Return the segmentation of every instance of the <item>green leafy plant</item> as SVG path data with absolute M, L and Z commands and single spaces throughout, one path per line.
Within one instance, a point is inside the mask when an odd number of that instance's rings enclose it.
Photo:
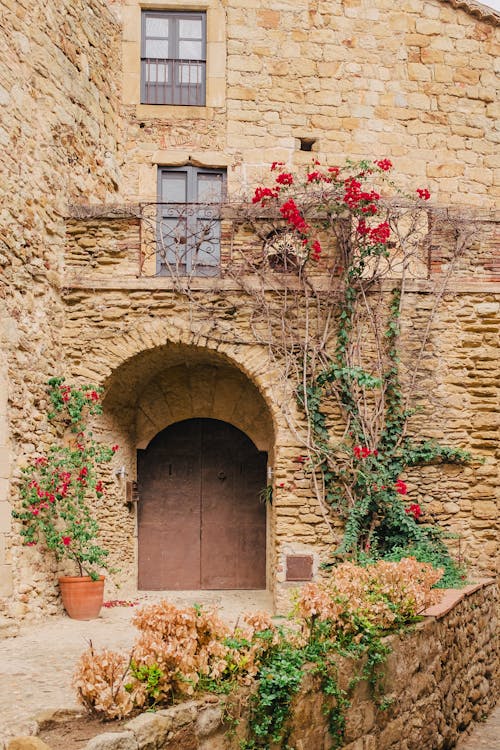
M 12 516 L 21 522 L 20 533 L 26 546 L 35 546 L 54 553 L 58 560 L 68 559 L 76 564 L 80 576 L 87 574 L 94 580 L 98 579 L 100 569 L 105 568 L 108 551 L 98 544 L 99 527 L 94 514 L 93 503 L 104 495 L 104 484 L 101 477 L 102 466 L 110 461 L 119 446 L 107 447 L 97 442 L 88 428 L 87 421 L 88 415 L 100 414 L 102 410 L 100 403 L 101 389 L 91 385 L 85 385 L 78 387 L 66 385 L 63 378 L 51 378 L 48 383 L 48 391 L 52 407 L 49 418 L 59 429 L 62 434 L 60 442 L 51 446 L 45 455 L 36 456 L 23 471 L 23 478 L 20 488 L 21 508 L 13 511 Z
M 150 708 L 154 707 L 158 702 L 162 695 L 161 684 L 164 677 L 164 673 L 156 663 L 150 664 L 139 664 L 132 659 L 130 660 L 130 673 L 138 682 L 143 684 L 146 695 L 145 701 Z M 124 687 L 130 692 L 133 690 L 133 684 L 130 683 Z

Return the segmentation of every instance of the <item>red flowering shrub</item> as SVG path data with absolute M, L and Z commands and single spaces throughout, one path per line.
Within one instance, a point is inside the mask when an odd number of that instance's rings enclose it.
M 68 559 L 76 563 L 80 575 L 87 574 L 97 580 L 100 568 L 105 568 L 108 552 L 97 544 L 99 529 L 93 513 L 92 497 L 103 497 L 104 483 L 98 476 L 101 464 L 109 462 L 118 447 L 108 448 L 96 442 L 88 431 L 85 421 L 86 414 L 100 414 L 100 390 L 89 384 L 78 388 L 65 385 L 62 378 L 52 378 L 49 382 L 49 394 L 54 411 L 48 415 L 50 419 L 60 418 L 65 426 L 70 426 L 73 437 L 69 444 L 52 446 L 46 455 L 36 457 L 23 471 L 24 478 L 20 490 L 22 500 L 21 509 L 13 511 L 12 516 L 22 523 L 20 532 L 26 546 L 41 545 L 55 554 L 57 560 Z
M 383 178 L 393 165 L 387 158 L 373 162 L 363 162 L 359 164 L 348 163 L 343 170 L 339 167 L 322 167 L 318 160 L 314 160 L 312 170 L 306 173 L 302 181 L 288 170 L 283 162 L 272 162 L 271 172 L 275 173 L 273 187 L 256 187 L 251 203 L 266 206 L 274 203 L 287 223 L 300 237 L 311 260 L 318 261 L 322 253 L 321 243 L 316 234 L 321 223 L 314 215 L 317 205 L 321 204 L 328 213 L 342 215 L 347 207 L 353 216 L 359 218 L 355 232 L 362 244 L 360 251 L 361 255 L 366 254 L 368 248 L 380 255 L 384 251 L 390 236 L 390 227 L 386 220 L 372 226 L 366 220 L 380 213 L 380 192 L 365 184 L 366 180 L 375 176 Z M 299 199 L 304 208 L 299 208 Z

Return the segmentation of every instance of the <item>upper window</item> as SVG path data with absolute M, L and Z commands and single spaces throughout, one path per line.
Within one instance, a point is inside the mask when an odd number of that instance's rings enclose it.
M 142 11 L 141 63 L 141 103 L 147 104 L 204 106 L 206 97 L 206 12 Z
M 158 231 L 157 274 L 168 275 L 217 276 L 220 268 L 220 208 L 225 192 L 225 170 L 207 169 L 191 166 L 175 168 L 160 168 L 159 173 L 158 196 L 159 204 L 158 217 L 159 227 Z

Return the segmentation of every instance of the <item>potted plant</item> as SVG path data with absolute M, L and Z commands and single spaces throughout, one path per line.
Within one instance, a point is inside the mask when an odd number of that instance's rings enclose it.
M 45 455 L 36 455 L 24 469 L 20 491 L 21 509 L 13 511 L 13 516 L 21 522 L 21 534 L 27 546 L 39 546 L 53 553 L 58 560 L 70 560 L 78 575 L 60 577 L 59 582 L 63 603 L 69 616 L 75 619 L 91 619 L 98 616 L 103 601 L 104 577 L 99 573 L 105 568 L 108 552 L 97 543 L 99 528 L 93 513 L 93 502 L 103 496 L 103 482 L 99 477 L 101 465 L 110 461 L 118 446 L 108 448 L 95 440 L 86 423 L 87 416 L 103 413 L 100 401 L 102 389 L 89 385 L 74 387 L 64 384 L 64 378 L 54 378 L 48 380 L 48 390 L 52 408 L 48 416 L 60 437 L 59 443 L 52 445 Z

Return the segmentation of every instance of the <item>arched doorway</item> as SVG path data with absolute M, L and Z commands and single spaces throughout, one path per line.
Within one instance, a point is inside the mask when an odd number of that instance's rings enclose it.
M 229 423 L 214 419 L 195 418 L 175 423 L 157 434 L 145 450 L 138 451 L 138 486 L 139 494 L 138 523 L 138 585 L 141 590 L 266 589 L 266 508 L 259 496 L 266 483 L 267 453 L 259 451 L 244 433 Z

